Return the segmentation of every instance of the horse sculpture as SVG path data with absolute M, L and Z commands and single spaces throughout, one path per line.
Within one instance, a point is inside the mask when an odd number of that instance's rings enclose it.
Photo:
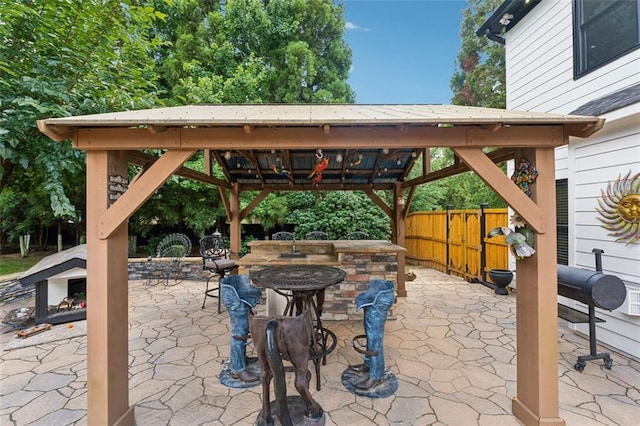
M 249 326 L 254 345 L 261 365 L 262 407 L 255 424 L 259 426 L 273 425 L 270 403 L 270 381 L 274 378 L 274 387 L 278 409 L 278 416 L 283 426 L 293 425 L 287 405 L 286 388 L 282 358 L 290 361 L 293 366 L 295 374 L 295 387 L 302 398 L 306 407 L 305 415 L 312 419 L 319 419 L 323 417 L 322 407 L 313 399 L 309 391 L 310 374 L 308 368 L 310 346 L 314 335 L 311 314 L 308 310 L 304 310 L 300 316 L 278 316 L 274 317 L 254 316 L 249 316 Z

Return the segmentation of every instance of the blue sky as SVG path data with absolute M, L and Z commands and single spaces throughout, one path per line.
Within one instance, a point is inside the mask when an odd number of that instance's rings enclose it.
M 462 10 L 468 6 L 465 0 L 344 0 L 346 25 L 345 38 L 352 50 L 352 67 L 348 81 L 356 94 L 356 103 L 364 104 L 449 104 L 452 96 L 449 83 L 455 68 L 455 60 L 460 48 L 461 41 L 459 36 Z

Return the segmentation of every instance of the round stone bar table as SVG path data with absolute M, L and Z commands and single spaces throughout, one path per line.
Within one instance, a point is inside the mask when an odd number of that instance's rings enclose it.
M 337 342 L 335 334 L 323 326 L 318 311 L 317 296 L 328 287 L 343 282 L 346 276 L 345 271 L 339 268 L 323 265 L 285 265 L 267 267 L 259 271 L 251 273 L 251 280 L 257 287 L 271 289 L 288 299 L 283 315 L 296 315 L 305 309 L 310 310 L 314 321 L 315 337 L 310 347 L 310 359 L 314 364 L 316 375 L 316 388 L 320 391 L 320 360 L 326 365 L 326 356 L 334 350 Z

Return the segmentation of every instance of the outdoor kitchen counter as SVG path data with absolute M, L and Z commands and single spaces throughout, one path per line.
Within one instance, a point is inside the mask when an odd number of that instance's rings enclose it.
M 293 252 L 293 241 L 253 240 L 249 244 L 251 252 L 236 261 L 240 274 L 251 274 L 268 266 L 313 264 L 339 267 L 345 271 L 347 277 L 343 282 L 327 288 L 323 316 L 327 320 L 362 319 L 362 312 L 357 312 L 355 306 L 355 296 L 366 289 L 370 279 L 382 279 L 397 282 L 397 265 L 398 253 L 406 249 L 385 240 L 299 240 L 295 241 L 296 252 L 307 254 L 302 258 L 292 258 L 280 257 L 281 253 L 289 254 Z

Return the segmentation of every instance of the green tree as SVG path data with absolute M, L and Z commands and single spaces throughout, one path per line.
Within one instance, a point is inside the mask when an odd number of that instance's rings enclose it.
M 66 218 L 78 221 L 81 217 L 76 207 L 85 201 L 80 191 L 68 190 L 84 180 L 84 154 L 72 148 L 70 142 L 56 143 L 39 133 L 35 120 L 53 117 L 149 107 L 156 103 L 154 63 L 150 52 L 160 42 L 149 34 L 151 23 L 163 17 L 151 8 L 114 0 L 95 0 L 62 2 L 55 0 L 0 2 L 0 193 L 7 188 L 28 189 L 28 194 L 38 202 L 37 206 L 28 205 L 24 208 L 44 208 L 46 218 L 43 222 Z M 33 215 L 24 209 L 24 220 Z
M 330 192 L 292 192 L 287 195 L 287 203 L 290 212 L 286 219 L 287 223 L 296 224 L 295 231 L 297 238 L 302 238 L 307 232 L 316 231 L 325 231 L 330 239 L 343 239 L 349 232 L 358 231 L 363 231 L 368 233 L 371 239 L 388 239 L 390 234 L 390 221 L 387 215 L 379 210 L 365 194 L 359 191 L 332 191 Z
M 503 0 L 467 0 L 469 6 L 463 10 L 460 34 L 462 42 L 456 61 L 456 70 L 450 81 L 450 86 L 453 92 L 452 103 L 456 105 L 478 106 L 494 108 L 506 108 L 505 61 L 504 46 L 483 36 L 477 36 L 476 31 L 484 22 L 491 12 L 501 4 Z M 468 172 L 426 184 L 426 188 L 434 195 L 436 208 L 443 209 L 449 205 L 456 209 L 477 209 L 481 203 L 488 203 L 490 207 L 505 207 L 505 202 L 473 172 Z M 453 164 L 453 153 L 450 149 L 439 148 L 431 150 L 431 170 L 437 170 Z
M 160 80 L 167 97 L 166 104 L 217 103 L 323 102 L 353 102 L 355 96 L 346 81 L 351 63 L 351 52 L 343 39 L 344 29 L 343 7 L 329 0 L 231 0 L 227 1 L 177 0 L 170 4 L 157 0 L 153 4 L 166 15 L 165 21 L 156 21 L 154 28 L 163 43 L 156 50 Z M 197 182 L 187 186 L 182 180 L 172 179 L 132 218 L 133 232 L 148 232 L 152 223 L 176 226 L 180 223 L 187 223 L 194 230 L 194 223 L 201 223 L 207 213 L 185 208 L 203 194 L 207 194 L 208 218 L 205 222 L 224 222 L 225 218 L 217 192 Z M 284 195 L 271 194 L 252 211 L 251 218 L 259 221 L 267 229 L 285 222 L 290 210 Z M 241 203 L 243 208 L 257 195 L 253 193 L 241 193 Z M 170 207 L 164 207 L 160 201 L 169 199 Z M 220 171 L 214 164 L 214 172 Z
M 454 95 L 451 103 L 458 105 L 479 106 L 495 108 L 505 108 L 506 102 L 505 65 L 505 57 L 504 48 L 501 44 L 494 42 L 483 36 L 479 37 L 475 33 L 485 21 L 488 15 L 504 1 L 501 0 L 468 0 L 468 7 L 463 12 L 460 34 L 462 45 L 456 61 L 456 70 L 449 83 Z
M 343 38 L 344 30 L 343 7 L 329 0 L 229 0 L 222 6 L 216 1 L 183 0 L 165 8 L 168 17 L 166 26 L 158 26 L 161 38 L 172 43 L 172 47 L 160 49 L 162 79 L 173 103 L 212 103 L 353 102 L 355 96 L 346 81 L 351 63 L 351 52 Z
M 505 202 L 473 172 L 466 172 L 422 185 L 433 196 L 433 207 L 439 210 L 444 210 L 447 206 L 451 206 L 455 209 L 477 209 L 483 203 L 487 203 L 490 208 L 497 208 L 506 206 Z M 447 148 L 433 148 L 431 151 L 431 165 L 433 172 L 452 165 L 454 161 L 454 152 Z

